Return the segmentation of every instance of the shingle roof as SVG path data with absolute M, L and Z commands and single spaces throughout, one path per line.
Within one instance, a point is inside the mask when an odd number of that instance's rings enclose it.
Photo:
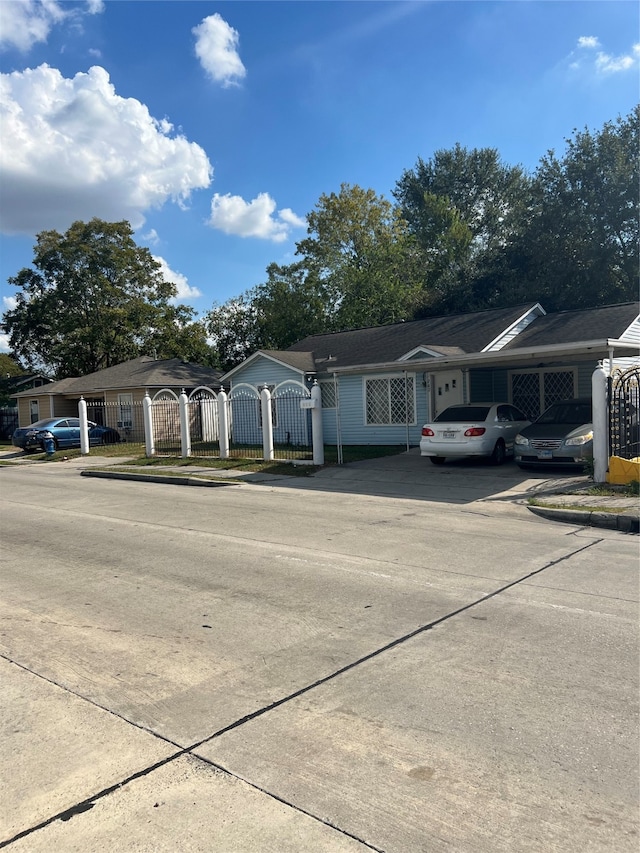
M 309 336 L 290 347 L 288 353 L 312 352 L 317 369 L 322 371 L 344 366 L 380 363 L 396 360 L 420 345 L 435 350 L 451 347 L 466 353 L 479 352 L 525 313 L 533 308 L 536 303 L 526 305 L 461 314 L 427 318 L 420 320 L 378 327 L 373 327 L 342 332 Z
M 260 350 L 260 352 L 294 368 L 303 372 L 315 372 L 315 367 L 312 353 L 305 351 L 300 352 L 296 351 L 268 350 Z
M 565 343 L 594 340 L 619 339 L 640 313 L 640 302 L 631 302 L 616 305 L 547 314 L 538 318 L 505 347 L 505 349 L 537 347 Z
M 35 390 L 39 394 L 88 394 L 101 391 L 143 387 L 156 388 L 182 386 L 192 388 L 201 385 L 219 385 L 220 371 L 200 365 L 184 362 L 179 359 L 156 360 L 148 356 L 140 357 L 81 377 L 67 378 Z M 33 391 L 22 392 L 20 396 L 28 395 L 35 396 Z

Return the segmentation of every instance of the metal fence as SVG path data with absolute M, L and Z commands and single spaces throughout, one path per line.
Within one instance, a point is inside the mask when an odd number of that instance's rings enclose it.
M 151 422 L 153 434 L 153 442 L 156 454 L 163 456 L 181 456 L 181 429 L 179 401 L 175 393 L 169 390 L 164 390 L 157 393 L 152 400 L 151 413 Z
M 6 440 L 11 439 L 13 432 L 17 429 L 19 424 L 18 413 L 18 409 L 15 407 L 0 407 L 0 438 Z
M 144 443 L 145 439 L 143 407 L 141 402 L 131 402 L 121 403 L 90 399 L 86 400 L 88 420 L 117 431 L 121 442 L 134 443 Z
M 614 372 L 609 378 L 609 425 L 610 455 L 632 460 L 640 455 L 640 367 L 634 366 L 626 370 Z
M 191 455 L 198 457 L 216 457 L 220 455 L 218 398 L 216 393 L 211 388 L 205 387 L 198 387 L 189 396 L 187 406 L 191 445 Z
M 310 395 L 309 389 L 299 383 L 288 382 L 280 386 L 275 387 L 272 394 L 272 413 L 274 448 L 275 457 L 281 459 L 296 459 L 307 460 L 313 458 L 311 415 L 310 409 L 303 408 L 303 401 L 308 400 Z
M 229 394 L 228 402 L 230 437 L 229 446 L 229 453 L 230 457 L 251 458 L 263 458 L 263 439 L 261 402 L 258 387 L 243 383 L 233 387 Z

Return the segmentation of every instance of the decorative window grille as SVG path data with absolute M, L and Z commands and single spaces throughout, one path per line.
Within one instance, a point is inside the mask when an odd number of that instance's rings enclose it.
M 414 376 L 397 376 L 391 377 L 365 379 L 365 399 L 366 425 L 402 425 L 415 423 L 416 418 L 415 409 L 415 385 Z
M 335 383 L 332 379 L 331 381 L 320 381 L 319 386 L 321 391 L 322 407 L 324 409 L 335 409 L 337 404 Z
M 514 372 L 510 374 L 511 388 L 511 402 L 517 407 L 521 409 L 532 419 L 536 418 L 555 401 L 575 398 L 575 372 L 571 370 L 538 370 L 522 372 Z

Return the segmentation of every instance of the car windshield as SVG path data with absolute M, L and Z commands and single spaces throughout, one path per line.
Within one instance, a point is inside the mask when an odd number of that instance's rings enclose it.
M 447 408 L 435 418 L 435 422 L 463 423 L 470 422 L 481 422 L 485 421 L 491 408 L 487 406 L 466 406 L 460 407 L 456 406 Z
M 587 403 L 566 402 L 554 404 L 539 417 L 536 423 L 545 424 L 575 424 L 579 425 L 591 422 L 592 418 L 591 406 Z

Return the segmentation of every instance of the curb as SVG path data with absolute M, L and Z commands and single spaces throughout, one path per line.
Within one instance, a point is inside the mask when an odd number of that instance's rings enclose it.
M 215 480 L 201 479 L 193 477 L 183 477 L 164 475 L 148 475 L 131 472 L 114 472 L 100 471 L 85 469 L 80 472 L 81 476 L 142 482 L 168 484 L 186 486 L 217 487 L 233 485 L 237 485 L 236 481 L 231 482 L 227 480 Z
M 536 506 L 527 506 L 529 510 L 536 515 L 554 521 L 615 530 L 627 533 L 639 534 L 640 530 L 640 517 L 629 515 L 591 511 L 551 508 Z

